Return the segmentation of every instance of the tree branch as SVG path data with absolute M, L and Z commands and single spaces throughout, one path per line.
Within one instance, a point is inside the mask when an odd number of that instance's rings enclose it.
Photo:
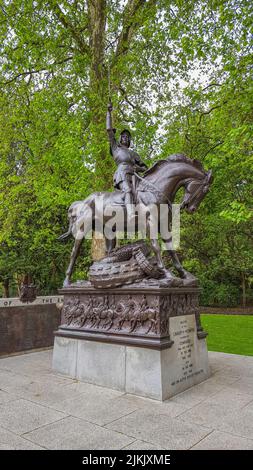
M 141 26 L 138 19 L 137 20 L 137 15 L 144 7 L 153 6 L 157 3 L 155 0 L 149 0 L 151 1 L 143 0 L 129 0 L 123 12 L 123 19 L 122 30 L 120 35 L 118 41 L 115 54 L 115 63 L 119 56 L 126 53 L 128 51 L 131 40 L 139 26 Z
M 89 47 L 85 42 L 81 34 L 80 35 L 80 30 L 76 29 L 69 19 L 68 18 L 62 11 L 58 4 L 53 0 L 49 0 L 49 4 L 50 4 L 53 12 L 60 22 L 64 27 L 66 29 L 70 32 L 78 47 L 81 53 L 89 55 L 90 51 Z M 84 29 L 88 26 L 88 22 L 87 25 Z
M 225 141 L 220 141 L 213 146 L 203 155 L 202 155 L 201 159 L 204 160 L 205 157 L 213 150 L 217 147 L 223 144 L 224 142 Z
M 147 115 L 138 105 L 134 105 L 129 99 L 126 93 L 126 91 L 122 86 L 118 86 L 120 87 L 117 87 L 120 92 L 124 98 L 125 101 L 134 109 L 141 113 L 141 114 L 145 116 Z
M 208 85 L 201 90 L 204 91 L 212 87 L 216 86 L 217 87 L 221 87 L 222 85 L 223 84 L 216 83 L 212 83 Z
M 42 72 L 48 71 L 49 67 L 45 68 L 44 68 L 26 71 L 25 72 L 21 72 L 15 76 L 8 80 L 4 82 L 0 82 L 1 85 L 6 85 L 11 83 L 15 81 L 19 78 L 23 76 L 27 76 Z M 72 60 L 73 56 L 70 56 L 66 58 L 61 60 L 61 61 L 51 64 L 51 68 L 52 67 L 56 65 L 60 65 L 70 60 Z M 52 74 L 52 71 L 51 72 Z
M 202 112 L 200 115 L 199 120 L 197 125 L 200 125 L 201 121 L 203 117 L 204 116 L 209 114 L 216 109 L 220 108 L 229 101 L 225 100 L 222 104 L 214 106 L 207 111 Z

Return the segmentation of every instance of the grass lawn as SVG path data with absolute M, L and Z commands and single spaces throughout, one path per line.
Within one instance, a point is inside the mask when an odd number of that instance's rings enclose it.
M 208 314 L 201 314 L 201 320 L 204 330 L 208 332 L 207 342 L 208 346 L 208 350 L 236 354 L 253 356 L 253 315 L 230 315 Z

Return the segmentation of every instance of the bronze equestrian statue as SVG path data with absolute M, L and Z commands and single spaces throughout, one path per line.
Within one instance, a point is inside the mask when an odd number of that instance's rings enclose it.
M 133 200 L 144 210 L 149 206 L 154 205 L 160 218 L 160 209 L 161 204 L 167 204 L 169 213 L 168 221 L 171 222 L 171 206 L 179 189 L 184 187 L 184 196 L 180 208 L 191 214 L 195 212 L 208 191 L 212 180 L 212 170 L 206 172 L 199 161 L 193 160 L 182 154 L 174 154 L 165 159 L 156 162 L 150 169 L 146 170 L 142 178 L 137 178 L 134 199 L 132 177 L 135 172 L 143 171 L 146 167 L 137 153 L 129 149 L 130 143 L 130 137 L 129 132 L 123 131 L 121 134 L 120 143 L 116 143 L 111 116 L 112 107 L 110 103 L 107 114 L 107 130 L 110 142 L 112 155 L 118 167 L 114 177 L 115 192 L 107 192 L 93 193 L 84 200 L 72 203 L 68 211 L 69 225 L 68 231 L 59 238 L 64 239 L 72 234 L 75 238 L 70 261 L 64 282 L 64 286 L 70 285 L 74 267 L 82 241 L 97 221 L 102 221 L 101 230 L 104 234 L 104 227 L 113 215 L 106 215 L 105 211 L 108 207 L 113 209 L 121 206 L 124 211 L 124 231 L 129 227 L 128 220 L 133 218 L 132 204 Z M 182 279 L 175 277 L 170 271 L 165 268 L 162 258 L 158 239 L 150 237 L 151 245 L 157 259 L 157 266 L 163 269 L 166 278 L 171 286 L 179 286 L 183 284 L 182 278 L 189 285 L 194 285 L 195 277 L 183 268 L 172 245 L 172 237 L 162 238 L 162 239 L 176 269 Z M 146 214 L 140 212 L 139 217 L 144 220 L 148 234 L 156 221 L 152 218 L 152 213 L 146 218 Z M 107 254 L 116 246 L 116 238 L 112 239 L 105 238 Z M 96 203 L 102 196 L 102 203 Z

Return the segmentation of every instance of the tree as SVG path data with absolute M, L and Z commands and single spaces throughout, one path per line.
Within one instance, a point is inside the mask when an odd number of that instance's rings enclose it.
M 3 282 L 11 282 L 29 271 L 41 285 L 42 292 L 53 290 L 60 284 L 69 250 L 55 241 L 66 225 L 66 210 L 69 204 L 95 190 L 112 189 L 113 164 L 109 153 L 104 121 L 109 92 L 113 101 L 115 126 L 130 127 L 139 153 L 150 164 L 154 158 L 161 158 L 177 151 L 184 151 L 193 157 L 201 159 L 207 167 L 214 168 L 215 180 L 212 190 L 201 210 L 196 228 L 185 218 L 186 229 L 182 239 L 188 251 L 188 263 L 192 262 L 190 244 L 196 237 L 202 214 L 206 216 L 206 225 L 200 227 L 205 235 L 203 243 L 209 242 L 210 251 L 213 235 L 206 233 L 205 226 L 216 227 L 210 220 L 218 215 L 218 226 L 233 228 L 235 223 L 240 232 L 240 241 L 235 241 L 238 250 L 243 242 L 242 258 L 236 271 L 250 280 L 248 239 L 251 197 L 249 193 L 252 156 L 250 148 L 252 89 L 250 83 L 251 28 L 252 6 L 248 0 L 201 0 L 188 2 L 163 0 L 85 0 L 42 1 L 26 0 L 3 0 L 0 12 L 1 57 L 0 64 L 1 101 L 0 118 L 1 133 L 0 146 L 0 247 L 0 275 Z M 85 251 L 79 265 L 79 273 L 84 273 L 89 259 Z M 228 260 L 234 249 L 220 253 L 222 259 Z M 194 260 L 201 256 L 201 246 L 194 253 Z M 200 274 L 206 269 L 203 262 L 198 270 Z

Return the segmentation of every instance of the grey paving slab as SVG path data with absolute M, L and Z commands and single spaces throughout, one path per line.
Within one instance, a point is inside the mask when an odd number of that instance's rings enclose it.
M 213 373 L 223 370 L 225 367 L 225 361 L 223 361 L 219 358 L 215 356 L 210 356 L 210 351 L 208 355 L 209 359 L 209 363 L 211 370 L 212 374 Z
M 187 422 L 181 421 L 177 418 L 172 418 L 165 414 L 154 412 L 148 412 L 145 410 L 141 409 L 106 426 L 106 427 L 127 435 L 132 436 L 139 440 L 144 440 L 149 442 L 156 446 L 158 445 L 166 449 L 188 449 L 198 442 L 213 430 Z
M 213 360 L 217 359 L 221 361 L 224 360 L 228 360 L 232 362 L 238 361 L 242 361 L 248 358 L 251 358 L 251 356 L 240 355 L 229 353 L 213 351 L 210 351 L 209 354 L 210 354 L 211 360 Z
M 238 375 L 236 375 L 226 374 L 226 371 L 222 370 L 223 371 L 218 371 L 212 374 L 212 376 L 206 381 L 209 383 L 217 383 L 221 385 L 227 386 L 236 382 L 242 378 Z
M 0 359 L 0 379 L 1 377 L 1 373 L 5 372 L 9 372 L 11 374 L 17 375 L 17 378 L 21 376 L 26 380 L 30 379 L 33 381 L 39 381 L 44 383 L 48 382 L 57 384 L 60 383 L 64 384 L 71 383 L 72 379 L 52 371 L 52 349 L 48 351 L 43 351 L 36 353 L 25 354 L 18 356 L 12 356 L 8 358 Z
M 29 374 L 22 372 L 21 367 L 17 372 L 13 370 L 0 370 L 0 387 L 2 390 L 17 394 L 19 391 L 21 392 L 31 385 L 35 383 L 40 383 L 44 385 L 62 384 L 63 385 L 72 384 L 73 380 L 62 376 L 53 374 L 51 371 L 43 374 L 39 374 L 40 366 L 37 366 L 35 375 L 31 370 Z
M 52 349 L 44 351 L 23 354 L 2 358 L 0 360 L 0 369 L 6 369 L 19 371 L 17 370 L 21 368 L 26 368 L 27 366 L 34 367 L 34 368 L 39 365 L 44 368 L 51 368 L 52 354 Z
M 33 443 L 27 444 L 26 442 L 28 441 L 23 440 L 23 446 L 22 444 L 14 446 L 12 446 L 8 444 L 0 444 L 0 450 L 12 450 L 10 451 L 17 450 L 46 450 L 41 447 L 36 445 L 31 444 Z
M 210 397 L 225 388 L 225 385 L 222 385 L 216 382 L 211 382 L 207 381 L 201 383 L 189 389 L 182 393 L 177 395 L 170 400 L 174 402 L 182 405 L 187 408 L 191 408 L 199 404 L 204 401 L 208 397 Z
M 243 412 L 246 413 L 248 412 L 250 415 L 253 415 L 253 399 L 250 403 L 243 407 Z
M 14 433 L 7 430 L 1 427 L 0 428 L 0 450 L 43 450 L 43 447 L 42 447 L 31 442 L 19 436 Z
M 90 422 L 101 425 L 105 425 L 133 412 L 140 408 L 147 410 L 147 412 L 160 413 L 173 417 L 179 415 L 187 409 L 183 405 L 168 401 L 160 403 L 155 400 L 147 399 L 128 394 L 122 394 L 118 396 L 110 396 L 114 391 L 113 395 L 115 395 L 115 391 L 102 388 L 90 385 L 89 390 L 76 397 L 59 403 L 55 408 L 71 415 L 82 418 Z
M 13 394 L 11 394 L 0 389 L 0 405 L 11 401 L 17 399 L 17 397 Z
M 126 394 L 117 399 L 117 404 L 120 408 L 122 405 L 122 403 L 128 403 L 136 407 L 136 409 L 142 409 L 148 412 L 158 413 L 167 415 L 171 417 L 175 417 L 183 413 L 187 408 L 181 404 L 176 403 L 172 400 L 168 400 L 163 402 L 158 402 L 157 400 L 149 399 L 142 397 L 138 397 L 134 395 Z
M 34 365 L 26 364 L 25 367 L 17 367 L 17 369 L 13 368 L 10 371 L 13 373 L 29 377 L 38 380 L 44 380 L 48 375 L 48 379 L 51 376 L 56 375 L 49 369 L 39 364 Z
M 226 369 L 226 373 L 230 375 L 237 375 L 241 378 L 245 377 L 249 377 L 253 378 L 253 363 L 252 365 L 247 363 L 237 364 L 230 366 L 229 365 Z
M 238 410 L 235 410 L 232 404 L 227 404 L 227 406 L 213 402 L 204 401 L 200 404 L 181 414 L 178 418 L 186 423 L 195 423 L 195 425 L 207 426 L 213 429 L 220 429 L 221 425 L 232 417 L 237 415 Z
M 237 411 L 227 419 L 218 423 L 217 427 L 219 430 L 227 432 L 235 435 L 240 436 L 247 438 L 253 439 L 253 402 L 252 402 L 241 409 Z
M 253 450 L 253 440 L 233 435 L 225 432 L 213 431 L 213 432 L 199 442 L 199 443 L 192 447 L 192 450 Z
M 66 388 L 69 392 L 69 396 L 71 397 L 73 392 L 86 394 L 88 398 L 91 394 L 92 395 L 97 399 L 101 397 L 106 398 L 117 398 L 125 394 L 122 392 L 117 390 L 88 383 L 81 382 L 77 380 L 73 380 L 71 384 L 67 384 Z
M 16 394 L 19 398 L 23 398 L 33 402 L 42 404 L 49 407 L 54 407 L 57 409 L 58 405 L 71 396 L 74 401 L 78 395 L 79 396 L 81 392 L 76 392 L 70 388 L 70 389 L 61 383 L 52 383 L 49 381 L 46 382 L 42 381 L 36 381 L 23 386 L 16 387 Z
M 253 356 L 246 356 L 231 354 L 216 352 L 209 352 L 209 358 L 211 367 L 214 373 L 215 372 L 223 371 L 225 375 L 240 375 L 238 376 L 247 375 L 252 376 L 253 370 Z
M 253 377 L 247 377 L 243 376 L 243 377 L 236 381 L 231 384 L 231 390 L 233 391 L 237 391 L 245 393 L 252 396 L 253 399 Z
M 120 449 L 132 443 L 135 439 L 119 433 L 96 425 L 74 417 L 68 417 L 62 420 L 25 434 L 26 438 L 48 449 L 80 449 L 84 450 L 88 449 Z
M 132 444 L 130 444 L 125 447 L 124 446 L 124 450 L 164 450 L 164 448 L 157 445 L 152 444 L 144 441 L 139 440 L 135 440 Z
M 84 393 L 74 398 L 62 402 L 57 405 L 57 409 L 76 417 L 82 418 L 92 423 L 98 424 L 102 426 L 130 413 L 136 410 L 137 406 L 127 402 L 119 402 L 115 399 L 103 397 L 102 394 L 87 395 Z
M 226 388 L 209 397 L 206 398 L 205 402 L 212 403 L 214 403 L 218 405 L 221 405 L 226 408 L 228 407 L 232 407 L 234 409 L 240 409 L 245 406 L 251 402 L 253 402 L 253 396 L 243 392 L 243 391 L 231 388 L 232 387 L 226 387 Z
M 229 354 L 209 352 L 210 361 L 213 365 L 215 369 L 215 373 L 216 372 L 224 373 L 227 377 L 229 375 L 233 376 L 246 377 L 253 377 L 253 356 L 245 356 Z
M 21 434 L 44 425 L 55 421 L 61 419 L 67 415 L 44 406 L 39 405 L 23 399 L 17 399 L 19 400 L 12 401 L 0 406 L 0 422 L 3 427 L 18 434 Z
M 28 386 L 30 384 L 35 382 L 35 380 L 31 377 L 29 377 L 15 373 L 14 372 L 5 370 L 5 371 L 1 370 L 0 373 L 0 384 L 1 390 L 7 392 L 16 394 L 19 389 L 20 388 Z

